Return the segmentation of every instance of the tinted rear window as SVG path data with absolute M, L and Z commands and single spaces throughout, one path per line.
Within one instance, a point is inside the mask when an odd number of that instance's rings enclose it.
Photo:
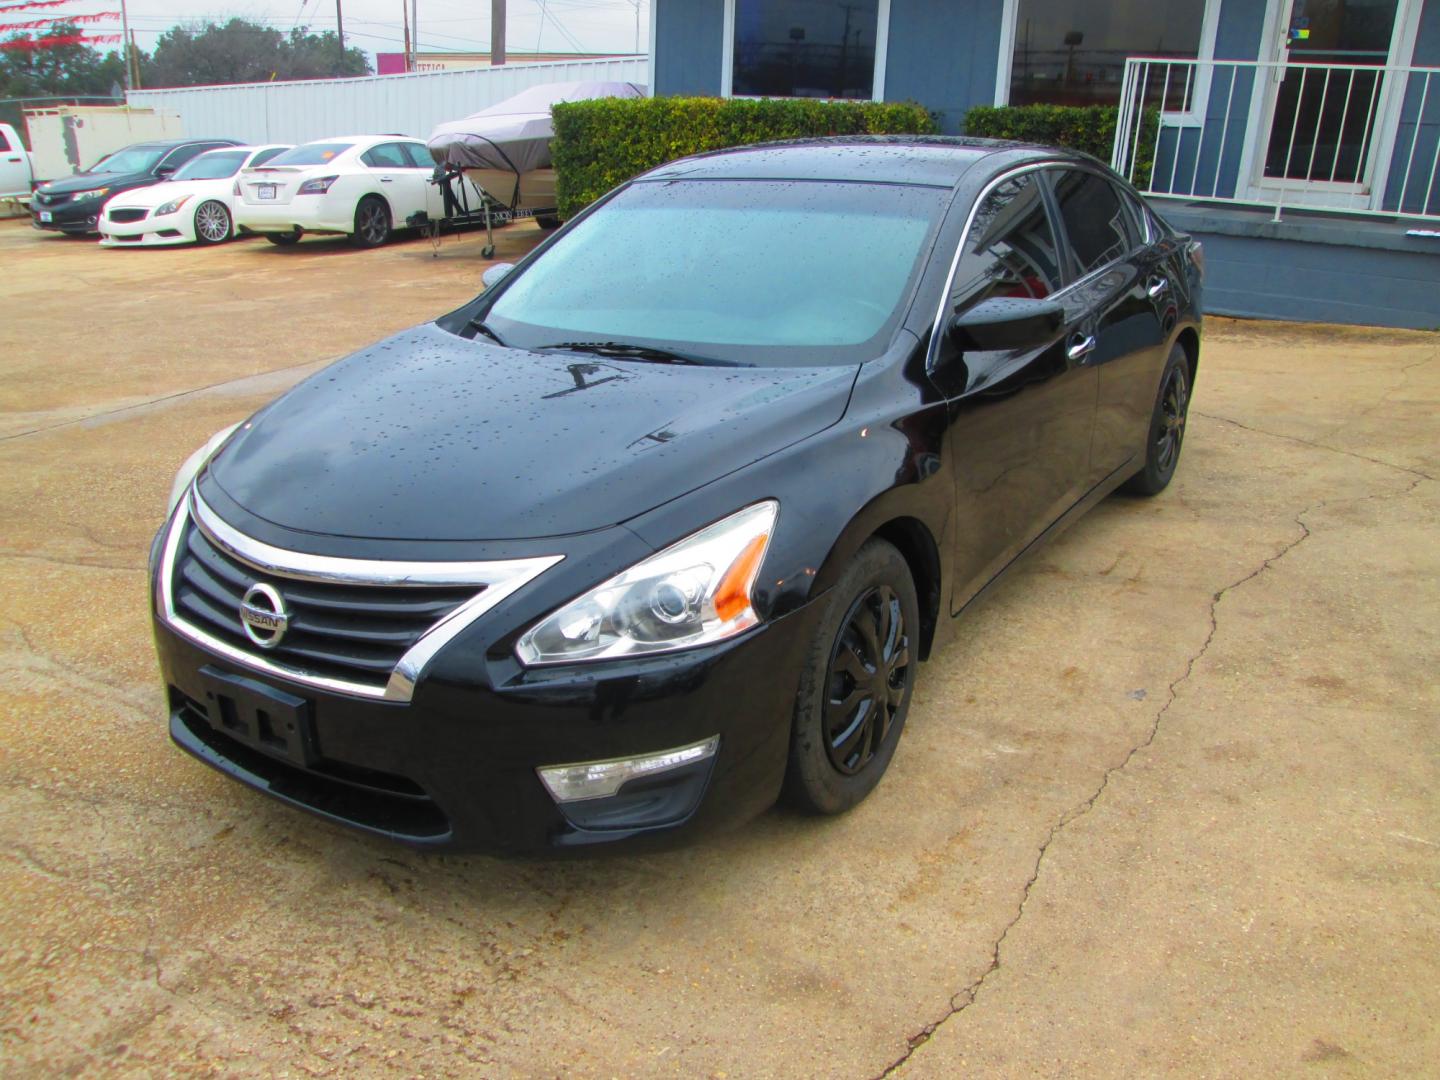
M 277 166 L 290 165 L 322 165 L 328 163 L 346 151 L 352 148 L 353 144 L 336 142 L 306 144 L 284 152 L 271 159 L 268 164 Z

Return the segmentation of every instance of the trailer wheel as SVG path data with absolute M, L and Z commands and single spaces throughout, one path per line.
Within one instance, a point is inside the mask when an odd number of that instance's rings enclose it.
M 495 246 L 492 244 L 487 244 L 484 248 L 483 246 L 481 253 L 483 258 L 487 259 L 492 258 L 495 253 Z

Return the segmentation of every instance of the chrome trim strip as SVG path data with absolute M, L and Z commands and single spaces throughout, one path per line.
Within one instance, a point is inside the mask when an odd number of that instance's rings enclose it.
M 565 557 L 561 555 L 486 562 L 400 562 L 335 558 L 286 551 L 244 536 L 218 519 L 191 488 L 190 497 L 182 501 L 173 514 L 162 549 L 158 581 L 159 614 L 163 622 L 178 635 L 234 663 L 314 689 L 400 703 L 409 702 L 425 665 L 448 643 L 481 616 Z M 186 519 L 193 519 L 210 540 L 255 570 L 293 579 L 384 586 L 433 585 L 480 585 L 486 588 L 433 625 L 400 659 L 384 686 L 310 673 L 237 648 L 180 618 L 174 604 L 173 577 L 176 558 Z

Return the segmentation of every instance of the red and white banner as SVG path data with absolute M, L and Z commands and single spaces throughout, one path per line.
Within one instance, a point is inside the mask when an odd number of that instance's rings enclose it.
M 0 23 L 0 33 L 47 29 L 57 24 L 68 24 L 80 25 L 119 19 L 121 14 L 118 10 L 91 14 L 59 16 L 14 23 Z M 4 11 L 0 9 L 0 16 L 4 16 Z
M 0 50 L 13 51 L 37 51 L 65 46 L 82 45 L 112 44 L 121 42 L 122 36 L 117 33 L 96 35 L 78 34 L 53 35 L 37 38 L 20 38 L 9 41 L 0 42 Z

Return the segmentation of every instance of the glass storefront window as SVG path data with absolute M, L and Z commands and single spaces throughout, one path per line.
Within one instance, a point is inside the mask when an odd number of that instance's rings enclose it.
M 1011 76 L 1010 105 L 1040 103 L 1070 105 L 1118 104 L 1126 57 L 1149 56 L 1195 59 L 1200 47 L 1205 0 L 1018 0 Z
M 874 76 L 880 0 L 735 0 L 734 45 L 731 93 L 742 96 L 869 99 L 875 97 Z

